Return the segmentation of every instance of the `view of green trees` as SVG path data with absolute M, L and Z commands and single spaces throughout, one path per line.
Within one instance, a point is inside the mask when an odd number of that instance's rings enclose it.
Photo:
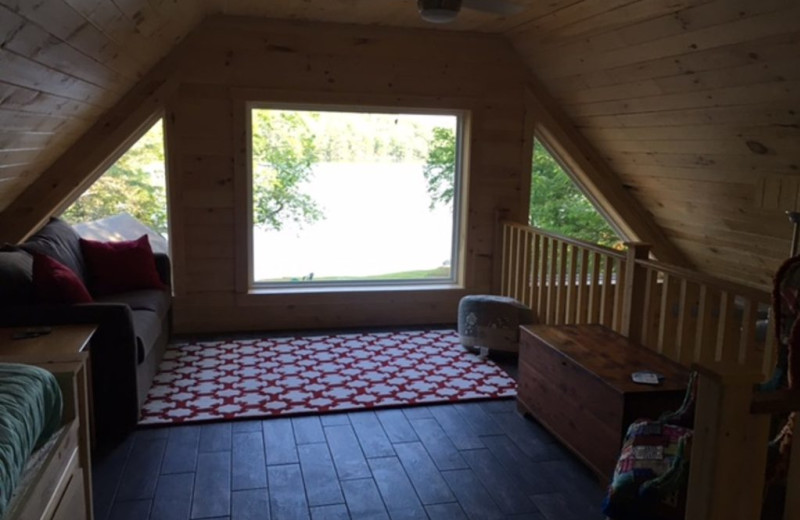
M 534 142 L 534 149 L 529 217 L 531 225 L 555 233 L 610 247 L 619 243 L 620 239 L 604 218 L 594 207 L 559 164 L 537 138 Z
M 311 224 L 324 218 L 324 209 L 302 191 L 303 184 L 311 180 L 315 162 L 359 162 L 367 159 L 400 162 L 409 159 L 424 160 L 423 170 L 432 208 L 439 204 L 450 205 L 453 199 L 456 158 L 455 129 L 439 127 L 426 131 L 417 124 L 397 125 L 397 119 L 388 118 L 383 114 L 357 114 L 369 124 L 387 127 L 364 138 L 353 126 L 359 124 L 359 119 L 320 117 L 320 113 L 276 110 L 253 110 L 253 216 L 255 225 L 263 229 L 280 230 L 286 223 Z M 163 125 L 160 120 L 136 143 L 61 216 L 73 223 L 95 220 L 126 212 L 160 233 L 167 232 L 166 195 L 164 169 Z M 608 246 L 619 243 L 619 237 L 576 186 L 540 141 L 536 140 L 534 147 L 530 209 L 530 225 L 564 235 Z M 404 129 L 399 136 L 396 130 L 394 126 Z
M 301 224 L 311 224 L 323 218 L 323 213 L 315 201 L 301 190 L 303 183 L 308 182 L 313 174 L 312 166 L 319 160 L 315 136 L 309 127 L 307 119 L 300 112 L 259 110 L 253 110 L 252 126 L 253 196 L 253 222 L 258 228 L 280 230 L 289 220 Z
M 432 142 L 430 132 L 417 122 L 405 120 L 403 115 L 359 113 L 342 113 L 263 109 L 253 109 L 252 114 L 253 195 L 253 222 L 262 230 L 280 230 L 290 221 L 301 226 L 314 223 L 324 218 L 324 210 L 310 197 L 302 192 L 303 185 L 313 178 L 313 165 L 318 162 L 380 162 L 399 163 L 409 160 L 422 160 L 428 157 L 425 173 L 431 198 L 431 208 L 437 203 L 449 204 L 452 200 L 455 165 L 455 143 L 453 130 L 438 127 L 433 129 Z
M 619 243 L 619 238 L 603 217 L 583 194 L 559 164 L 537 138 L 534 143 L 529 221 L 532 226 L 574 238 L 611 247 Z M 435 127 L 424 169 L 432 206 L 438 203 L 448 204 L 452 201 L 455 166 L 455 136 L 453 130 Z
M 69 223 L 87 222 L 126 212 L 151 228 L 163 234 L 167 233 L 167 216 L 164 155 L 163 123 L 160 119 L 85 192 L 61 215 Z
M 456 143 L 454 131 L 448 128 L 436 127 L 433 131 L 427 154 L 426 162 L 423 168 L 423 173 L 427 183 L 427 191 L 431 200 L 430 205 L 431 209 L 438 204 L 449 206 L 452 202 L 454 194 L 454 185 L 456 162 Z

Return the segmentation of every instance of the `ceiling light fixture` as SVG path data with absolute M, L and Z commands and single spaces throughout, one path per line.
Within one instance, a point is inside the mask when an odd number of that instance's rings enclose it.
M 440 24 L 445 23 L 449 23 L 455 20 L 461 7 L 461 0 L 418 0 L 417 5 L 421 18 L 427 22 Z

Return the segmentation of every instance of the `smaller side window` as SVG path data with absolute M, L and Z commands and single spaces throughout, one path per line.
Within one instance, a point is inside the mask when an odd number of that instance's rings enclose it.
M 135 238 L 147 231 L 142 225 L 152 229 L 151 242 L 160 235 L 164 240 L 163 245 L 153 244 L 155 250 L 166 246 L 166 238 L 168 233 L 166 183 L 164 153 L 163 120 L 159 120 L 135 143 L 61 215 L 63 219 L 75 226 L 79 233 L 89 238 L 108 239 L 100 233 L 102 229 L 112 229 L 119 234 L 128 238 Z M 92 225 L 98 221 L 103 221 L 103 225 Z
M 529 221 L 532 226 L 569 237 L 609 247 L 616 247 L 622 240 L 598 210 L 594 206 L 555 157 L 539 139 L 535 137 L 532 170 Z

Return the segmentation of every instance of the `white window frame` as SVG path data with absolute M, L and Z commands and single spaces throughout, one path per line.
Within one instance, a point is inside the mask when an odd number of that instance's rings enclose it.
M 321 290 L 344 290 L 393 289 L 397 290 L 420 289 L 454 288 L 463 286 L 463 248 L 465 240 L 462 231 L 465 202 L 464 162 L 465 148 L 464 137 L 466 129 L 467 111 L 460 109 L 440 109 L 374 106 L 328 105 L 285 103 L 276 103 L 260 101 L 249 101 L 245 103 L 246 142 L 247 194 L 248 280 L 251 292 L 274 291 L 303 292 Z M 252 118 L 253 110 L 282 110 L 376 114 L 419 115 L 437 115 L 454 116 L 456 120 L 456 142 L 451 247 L 450 276 L 446 278 L 397 280 L 369 280 L 258 282 L 254 280 L 254 252 L 253 191 Z

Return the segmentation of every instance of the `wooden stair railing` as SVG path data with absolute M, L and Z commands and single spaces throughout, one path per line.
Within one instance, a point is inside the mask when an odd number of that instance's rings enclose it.
M 767 326 L 767 315 L 771 306 L 771 295 L 767 291 L 648 259 L 649 246 L 630 242 L 620 251 L 584 242 L 505 220 L 502 224 L 500 294 L 515 298 L 533 309 L 540 323 L 552 325 L 594 323 L 602 324 L 686 366 L 699 362 L 728 361 L 760 369 L 764 377 L 771 373 L 774 362 L 774 340 L 772 327 Z
M 513 222 L 502 222 L 500 295 L 513 297 L 531 307 L 542 324 L 600 323 L 686 366 L 693 366 L 699 373 L 686 520 L 758 520 L 761 514 L 770 420 L 768 413 L 800 410 L 800 391 L 754 394 L 754 385 L 765 380 L 773 371 L 776 343 L 770 318 L 771 295 L 766 289 L 751 287 L 648 259 L 649 246 L 630 242 L 623 252 L 579 241 Z M 800 440 L 793 451 L 788 481 L 785 520 L 800 520 Z M 800 439 L 800 421 L 796 421 L 794 437 Z

